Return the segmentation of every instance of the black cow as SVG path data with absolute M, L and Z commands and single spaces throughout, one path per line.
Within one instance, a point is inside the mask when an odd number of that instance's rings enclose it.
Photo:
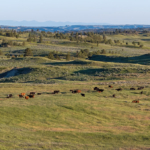
M 98 91 L 100 89 L 97 87 L 95 87 L 94 90 Z
M 85 97 L 85 94 L 81 93 L 81 96 Z
M 13 95 L 12 94 L 8 94 L 7 97 L 7 98 L 11 98 Z
M 135 90 L 135 88 L 130 88 L 130 90 Z
M 58 94 L 60 91 L 59 90 L 55 90 L 52 94 Z
M 104 91 L 104 89 L 98 89 L 99 94 L 100 93 Z
M 35 92 L 30 92 L 31 95 L 35 95 L 37 93 Z
M 115 98 L 116 96 L 114 93 L 113 97 Z
M 27 96 L 30 98 L 34 98 L 34 95 L 31 94 Z
M 119 88 L 115 90 L 119 91 L 123 91 L 122 90 L 121 88 Z
M 139 87 L 138 90 L 140 90 L 144 89 L 144 87 Z

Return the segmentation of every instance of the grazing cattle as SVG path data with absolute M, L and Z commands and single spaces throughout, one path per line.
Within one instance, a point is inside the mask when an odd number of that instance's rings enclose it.
M 25 96 L 25 99 L 29 99 L 29 96 Z
M 76 89 L 77 93 L 81 93 L 81 90 L 77 90 Z
M 20 97 L 18 98 L 23 98 L 25 96 L 21 95 L 17 95 Z
M 139 87 L 138 90 L 140 90 L 144 89 L 144 87 Z
M 81 90 L 75 90 L 73 91 L 71 92 L 73 93 L 81 93 Z
M 85 97 L 85 94 L 81 93 L 81 96 Z
M 69 90 L 72 92 L 74 90 Z
M 115 98 L 116 96 L 114 93 L 113 97 Z
M 59 90 L 55 90 L 52 94 L 58 94 L 60 91 Z
M 132 103 L 139 103 L 139 100 L 133 100 Z
M 122 90 L 121 88 L 119 88 L 115 90 L 119 91 L 123 91 Z
M 135 88 L 130 88 L 130 90 L 135 90 Z
M 37 93 L 35 92 L 30 92 L 31 95 L 35 95 Z
M 27 94 L 25 93 L 21 93 L 22 96 L 25 96 Z
M 99 94 L 100 93 L 104 91 L 104 89 L 98 89 Z
M 13 95 L 12 94 L 8 94 L 6 98 L 11 98 Z
M 143 94 L 143 92 L 142 90 L 140 94 Z
M 112 88 L 114 87 L 110 85 L 107 87 Z
M 41 95 L 43 93 L 37 93 L 37 95 Z
M 29 98 L 34 98 L 34 95 L 28 95 Z
M 100 89 L 97 87 L 95 87 L 94 90 L 98 91 Z

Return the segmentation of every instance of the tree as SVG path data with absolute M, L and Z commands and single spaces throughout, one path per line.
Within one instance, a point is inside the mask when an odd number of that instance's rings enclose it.
M 0 51 L 0 55 L 2 55 L 3 54 L 1 50 Z
M 25 46 L 25 41 L 23 41 L 22 46 Z
M 99 43 L 97 40 L 97 48 Z
M 66 58 L 67 61 L 71 60 L 70 59 L 70 53 L 67 53 Z
M 54 59 L 54 56 L 52 52 L 50 52 L 48 56 L 49 59 Z
M 71 41 L 73 41 L 73 37 L 71 35 L 70 40 Z
M 30 48 L 26 48 L 28 49 L 25 49 L 25 53 L 24 56 L 33 56 L 32 50 Z
M 10 58 L 10 54 L 9 55 L 8 53 L 7 58 Z
M 39 43 L 42 43 L 43 42 L 43 38 L 41 34 L 40 36 Z
M 136 44 L 133 40 L 132 44 L 135 46 L 136 46 Z
M 106 52 L 104 48 L 101 52 L 101 54 L 106 54 Z
M 60 60 L 60 58 L 58 54 L 56 56 L 57 61 L 58 60 Z
M 103 33 L 103 40 L 106 41 L 106 37 Z

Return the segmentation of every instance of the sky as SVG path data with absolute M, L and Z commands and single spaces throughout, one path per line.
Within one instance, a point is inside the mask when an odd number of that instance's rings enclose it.
M 150 26 L 150 0 L 3 0 L 5 1 L 1 1 L 0 16 L 0 20 L 11 20 L 20 21 L 25 20 L 29 21 L 34 20 L 42 22 L 46 21 L 67 22 L 65 21 L 74 22 L 97 23 L 121 24 L 149 24 Z

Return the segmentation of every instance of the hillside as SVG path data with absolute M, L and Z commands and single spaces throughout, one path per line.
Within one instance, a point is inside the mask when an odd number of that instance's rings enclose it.
M 36 31 L 28 32 L 18 32 L 1 29 L 0 32 L 0 121 L 0 149 L 8 150 L 12 149 L 35 150 L 61 150 L 101 150 L 150 150 L 150 89 L 150 37 L 149 39 L 150 32 L 146 29 L 139 31 L 132 30 L 128 33 L 124 32 L 111 34 L 107 33 L 104 35 L 89 32 L 85 34 L 69 33 L 52 33 Z M 32 95 L 32 99 L 28 97 Z M 97 39 L 100 40 L 97 44 Z

